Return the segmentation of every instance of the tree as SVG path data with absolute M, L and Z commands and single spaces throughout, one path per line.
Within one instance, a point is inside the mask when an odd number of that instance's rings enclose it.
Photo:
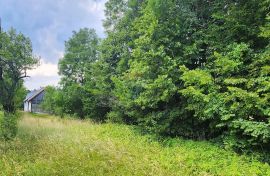
M 20 109 L 23 110 L 24 104 L 25 103 L 23 103 L 26 96 L 28 92 L 28 91 L 24 85 L 22 87 L 17 90 L 15 97 L 15 103 L 16 109 Z
M 203 40 L 207 44 L 206 53 L 211 53 L 206 58 L 203 66 L 194 70 L 191 68 L 185 70 L 181 78 L 184 82 L 185 88 L 179 91 L 189 101 L 188 109 L 194 112 L 195 117 L 213 122 L 211 126 L 214 129 L 220 129 L 225 144 L 241 150 L 251 148 L 268 149 L 270 144 L 269 117 L 269 70 L 269 51 L 269 38 L 267 36 L 267 28 L 269 29 L 267 19 L 267 15 L 269 8 L 266 1 L 237 1 L 233 2 L 229 1 L 219 2 L 214 4 L 215 9 L 212 13 L 212 17 L 206 28 L 201 32 Z
M 86 83 L 93 82 L 95 81 L 93 76 L 91 77 L 87 76 L 88 72 L 92 72 L 92 65 L 98 61 L 98 50 L 99 40 L 94 29 L 83 28 L 77 32 L 73 32 L 73 36 L 65 43 L 65 53 L 64 57 L 60 60 L 59 65 L 59 72 L 62 77 L 61 81 L 62 87 L 61 91 L 67 95 L 62 98 L 64 98 L 65 106 L 64 113 L 78 116 L 83 119 L 88 114 L 84 106 L 84 102 L 89 102 L 87 100 L 92 98 L 92 94 L 86 88 Z M 90 103 L 91 107 L 95 105 L 92 103 Z
M 77 83 L 83 85 L 85 82 L 85 75 L 86 69 L 89 64 L 89 63 L 97 61 L 98 55 L 97 49 L 99 41 L 94 29 L 83 28 L 85 29 L 81 29 L 77 32 L 73 31 L 73 35 L 65 44 L 65 52 L 64 56 L 59 62 L 59 72 L 62 77 L 62 84 L 67 84 Z
M 260 147 L 265 149 L 270 145 L 269 118 L 269 20 L 267 16 L 269 10 L 269 0 L 263 0 L 259 2 L 254 0 L 248 1 L 239 0 L 235 1 L 228 0 L 224 1 L 204 1 L 200 0 L 186 1 L 171 1 L 151 0 L 145 1 L 129 0 L 122 16 L 118 18 L 112 30 L 108 32 L 108 37 L 103 41 L 102 60 L 112 81 L 108 81 L 111 90 L 112 104 L 112 111 L 109 115 L 120 115 L 125 121 L 140 125 L 144 129 L 161 134 L 183 136 L 188 138 L 207 139 L 222 136 L 225 143 L 238 148 Z M 114 14 L 113 7 L 107 9 L 113 11 L 109 14 Z M 112 4 L 117 1 L 108 1 Z
M 4 117 L 0 123 L 0 137 L 9 140 L 15 137 L 17 133 L 17 117 L 15 113 L 17 109 L 22 102 L 23 97 L 26 93 L 23 85 L 23 79 L 27 77 L 27 70 L 32 69 L 38 62 L 38 58 L 33 55 L 32 50 L 32 45 L 30 39 L 26 37 L 21 33 L 17 34 L 15 29 L 11 29 L 7 32 L 2 32 L 0 26 L 0 104 L 2 105 L 4 112 Z
M 142 15 L 137 17 L 133 22 L 131 26 L 131 30 L 134 38 L 130 41 L 132 48 L 131 56 L 128 60 L 129 67 L 128 70 L 114 77 L 115 88 L 114 92 L 126 116 L 134 122 L 141 125 L 145 129 L 162 134 L 171 135 L 179 135 L 187 137 L 200 138 L 205 138 L 208 134 L 204 128 L 209 124 L 192 118 L 193 112 L 185 110 L 187 104 L 185 97 L 179 95 L 177 90 L 184 87 L 180 78 L 182 71 L 178 69 L 182 65 L 186 65 L 190 68 L 195 68 L 203 64 L 198 62 L 198 58 L 200 58 L 193 47 L 196 40 L 193 35 L 196 31 L 195 27 L 198 22 L 196 14 L 192 9 L 193 3 L 186 1 L 177 1 L 177 5 L 172 1 L 148 1 L 147 5 L 140 11 Z
M 64 111 L 68 109 L 65 105 L 66 105 L 64 97 L 64 92 L 59 89 L 55 87 L 49 86 L 48 85 L 45 89 L 45 93 L 43 102 L 42 103 L 42 108 L 49 113 L 55 114 L 60 116 L 63 117 L 65 113 Z
M 115 28 L 121 19 L 122 18 L 123 18 L 128 6 L 127 7 L 128 0 L 110 0 L 105 3 L 105 14 L 106 18 L 103 22 L 103 25 L 106 30 L 107 33 L 112 32 Z
M 27 70 L 32 69 L 38 62 L 38 58 L 33 55 L 31 40 L 20 33 L 18 35 L 13 28 L 7 32 L 1 32 L 0 37 L 0 102 L 3 106 L 4 111 L 7 113 L 15 113 L 16 108 L 15 101 L 16 97 L 16 92 L 22 87 L 23 83 L 23 79 L 27 77 Z

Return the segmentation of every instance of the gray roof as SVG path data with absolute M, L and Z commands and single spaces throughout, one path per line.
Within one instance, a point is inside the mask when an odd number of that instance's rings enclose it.
M 30 101 L 45 90 L 45 88 L 42 88 L 38 90 L 34 90 L 28 93 L 24 101 L 25 102 L 26 101 Z

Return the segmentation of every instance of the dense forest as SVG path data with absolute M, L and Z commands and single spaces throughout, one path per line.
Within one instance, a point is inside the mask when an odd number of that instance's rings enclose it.
M 109 0 L 106 4 L 104 26 L 107 34 L 105 39 L 99 39 L 94 30 L 85 28 L 73 33 L 72 37 L 65 43 L 65 54 L 59 63 L 59 72 L 62 78 L 59 88 L 48 87 L 44 103 L 44 107 L 51 112 L 60 115 L 68 114 L 80 118 L 91 118 L 97 121 L 108 121 L 138 125 L 145 131 L 167 136 L 178 136 L 194 139 L 214 139 L 221 142 L 225 145 L 241 151 L 245 149 L 269 149 L 270 145 L 270 15 L 270 0 L 170 0 L 166 1 L 158 0 Z
M 109 0 L 106 4 L 104 26 L 106 33 L 106 38 L 99 38 L 94 29 L 83 28 L 78 31 L 74 31 L 72 36 L 65 44 L 65 50 L 64 57 L 59 60 L 59 72 L 61 79 L 58 87 L 47 87 L 43 108 L 52 113 L 63 117 L 67 115 L 82 119 L 90 119 L 100 122 L 108 122 L 123 123 L 138 126 L 144 132 L 156 134 L 160 136 L 180 137 L 197 140 L 211 140 L 238 151 L 269 151 L 270 145 L 270 0 L 121 0 Z M 16 114 L 17 102 L 21 102 L 26 91 L 23 87 L 23 79 L 27 76 L 26 71 L 36 66 L 40 60 L 33 53 L 30 39 L 12 29 L 6 32 L 0 30 L 0 104 L 5 116 L 1 123 L 1 135 L 8 139 L 14 137 L 16 133 Z

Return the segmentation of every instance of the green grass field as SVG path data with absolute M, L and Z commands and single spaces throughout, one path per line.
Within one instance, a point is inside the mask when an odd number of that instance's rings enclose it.
M 17 175 L 74 175 L 108 175 L 117 176 L 136 175 L 140 176 L 145 175 L 200 175 L 204 176 L 211 175 L 241 175 L 245 176 L 254 175 L 270 175 L 270 165 L 262 163 L 251 157 L 238 155 L 233 152 L 224 150 L 208 142 L 197 142 L 186 140 L 174 139 L 169 142 L 157 142 L 152 136 L 143 136 L 131 127 L 125 125 L 111 124 L 95 124 L 88 121 L 84 121 L 61 119 L 53 117 L 39 116 L 28 114 L 24 114 L 19 123 L 19 131 L 18 135 L 14 141 L 7 143 L 0 141 L 0 175 L 10 176 Z

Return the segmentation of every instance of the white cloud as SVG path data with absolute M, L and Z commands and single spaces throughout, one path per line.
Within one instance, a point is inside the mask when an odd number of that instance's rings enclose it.
M 80 7 L 86 10 L 87 12 L 92 13 L 97 15 L 101 15 L 103 17 L 104 4 L 105 2 L 104 0 L 94 1 L 87 1 L 83 0 L 85 1 L 80 1 Z
M 35 89 L 39 89 L 41 87 L 45 87 L 49 85 L 53 86 L 57 86 L 60 79 L 60 77 L 58 74 L 58 68 L 57 64 L 52 64 L 54 63 L 47 62 L 43 59 L 41 59 L 40 64 L 38 67 L 32 70 L 30 70 L 26 73 L 31 77 L 25 79 L 25 85 L 27 89 L 31 90 Z
M 27 89 L 31 90 L 35 89 L 39 89 L 41 87 L 45 87 L 49 85 L 52 86 L 57 86 L 60 79 L 60 77 L 59 76 L 47 77 L 38 76 L 34 77 L 31 77 L 26 79 L 25 81 L 25 85 Z
M 37 68 L 28 71 L 28 75 L 31 77 L 35 77 L 39 76 L 46 77 L 51 77 L 58 76 L 58 68 L 57 64 L 53 64 L 48 62 L 46 62 L 42 59 L 41 58 L 40 64 Z

